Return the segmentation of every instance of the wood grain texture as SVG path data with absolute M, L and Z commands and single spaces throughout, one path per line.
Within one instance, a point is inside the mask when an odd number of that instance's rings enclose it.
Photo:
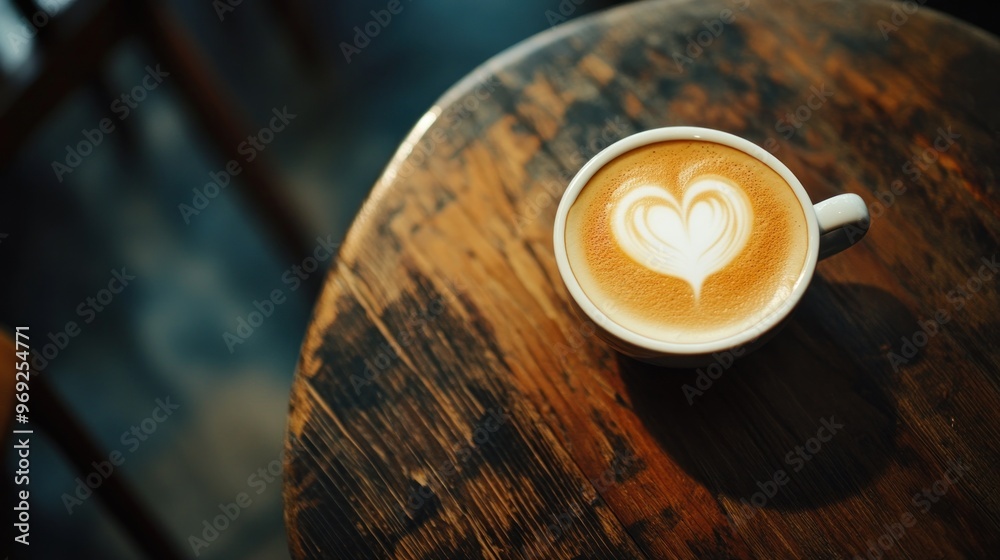
M 294 383 L 286 448 L 285 503 L 290 546 L 295 558 L 850 558 L 867 554 L 917 558 L 984 558 L 1000 552 L 1000 386 L 1000 277 L 984 264 L 1000 257 L 1000 202 L 996 178 L 1000 41 L 923 7 L 900 21 L 891 3 L 708 0 L 645 2 L 575 21 L 514 47 L 456 86 L 420 122 L 386 169 L 349 234 L 316 308 Z M 639 130 L 682 123 L 731 131 L 769 149 L 798 176 L 815 202 L 848 191 L 870 202 L 872 229 L 859 245 L 818 265 L 816 278 L 788 327 L 759 352 L 731 361 L 723 356 L 698 395 L 699 371 L 660 370 L 620 356 L 596 339 L 591 325 L 574 317 L 552 255 L 551 226 L 559 196 L 582 163 L 612 141 Z

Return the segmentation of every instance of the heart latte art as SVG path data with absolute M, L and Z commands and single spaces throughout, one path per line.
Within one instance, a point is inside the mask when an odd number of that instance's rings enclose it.
M 750 235 L 753 218 L 752 206 L 744 193 L 722 177 L 700 177 L 688 185 L 681 202 L 663 187 L 654 185 L 641 186 L 630 191 L 613 205 L 611 213 L 611 230 L 621 249 L 635 261 L 658 273 L 682 279 L 690 285 L 697 300 L 705 279 L 726 267 L 745 247 Z
M 627 151 L 601 167 L 589 178 L 567 213 L 565 234 L 569 266 L 592 305 L 630 331 L 658 340 L 681 342 L 713 341 L 747 330 L 778 308 L 792 292 L 806 261 L 808 230 L 802 207 L 792 187 L 773 169 L 749 154 L 728 146 L 700 140 L 677 140 L 649 144 Z

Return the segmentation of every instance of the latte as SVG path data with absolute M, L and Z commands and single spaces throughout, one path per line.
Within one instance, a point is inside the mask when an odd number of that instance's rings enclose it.
M 712 342 L 749 329 L 778 308 L 791 293 L 806 262 L 809 235 L 802 207 L 790 185 L 772 168 L 740 150 L 725 145 L 699 140 L 673 140 L 650 144 L 628 151 L 605 165 L 592 176 L 568 211 L 565 234 L 570 269 L 591 302 L 625 329 L 658 340 L 681 343 Z

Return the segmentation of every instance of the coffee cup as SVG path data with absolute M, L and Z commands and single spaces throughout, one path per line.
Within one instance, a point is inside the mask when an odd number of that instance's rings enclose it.
M 814 205 L 798 179 L 772 154 L 743 138 L 718 130 L 682 126 L 647 130 L 622 139 L 594 156 L 573 178 L 560 201 L 554 223 L 554 250 L 559 273 L 582 320 L 593 322 L 597 335 L 618 351 L 644 361 L 670 367 L 697 367 L 727 352 L 738 357 L 760 346 L 778 331 L 800 301 L 813 276 L 817 261 L 844 250 L 864 237 L 870 221 L 866 205 L 856 194 L 840 194 Z

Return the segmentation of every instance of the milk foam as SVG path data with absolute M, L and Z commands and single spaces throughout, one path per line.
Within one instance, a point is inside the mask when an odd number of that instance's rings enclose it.
M 794 190 L 777 172 L 755 158 L 736 149 L 709 141 L 665 141 L 633 149 L 608 163 L 592 176 L 566 215 L 566 246 L 570 267 L 590 301 L 620 326 L 653 339 L 676 342 L 708 342 L 749 330 L 783 304 L 795 287 L 806 259 L 809 235 L 804 213 Z
M 639 186 L 614 203 L 611 213 L 611 231 L 622 250 L 638 263 L 658 273 L 682 279 L 690 285 L 697 301 L 705 279 L 726 267 L 745 247 L 750 235 L 754 215 L 752 207 L 744 192 L 725 178 L 717 176 L 702 176 L 692 181 L 680 202 L 662 186 L 654 185 Z

